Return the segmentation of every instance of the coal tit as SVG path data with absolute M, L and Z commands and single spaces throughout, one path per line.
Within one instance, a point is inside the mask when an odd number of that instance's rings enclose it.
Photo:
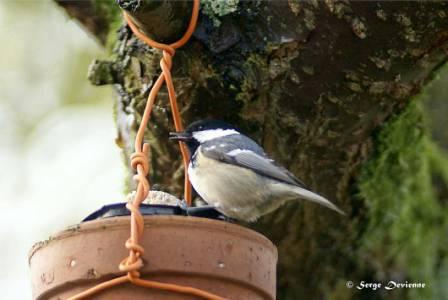
M 303 183 L 290 172 L 276 163 L 266 155 L 263 149 L 253 140 L 239 132 L 235 127 L 221 121 L 211 120 L 200 120 L 189 125 L 184 132 L 171 133 L 171 139 L 183 142 L 187 145 L 191 158 L 188 169 L 189 178 L 193 187 L 203 200 L 227 217 L 249 222 L 253 222 L 261 216 L 278 208 L 286 202 L 290 200 L 304 199 L 318 203 L 343 214 L 341 210 L 325 198 L 307 189 Z

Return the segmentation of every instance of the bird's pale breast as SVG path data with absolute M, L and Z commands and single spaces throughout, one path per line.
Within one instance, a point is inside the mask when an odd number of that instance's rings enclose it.
M 191 183 L 200 196 L 210 205 L 214 206 L 225 215 L 229 217 L 248 221 L 252 221 L 264 214 L 277 208 L 286 201 L 283 199 L 279 199 L 280 194 L 276 194 L 276 197 L 272 197 L 272 192 L 273 188 L 277 190 L 278 183 L 268 178 L 259 175 L 248 169 L 221 162 L 205 157 L 198 148 L 198 150 L 195 160 L 195 167 L 190 166 L 188 171 Z

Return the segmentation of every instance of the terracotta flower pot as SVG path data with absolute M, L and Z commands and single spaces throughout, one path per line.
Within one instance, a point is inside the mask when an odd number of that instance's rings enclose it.
M 145 264 L 141 271 L 142 278 L 168 283 L 174 283 L 201 289 L 229 299 L 275 299 L 277 251 L 275 247 L 268 239 L 249 229 L 230 223 L 202 218 L 177 216 L 145 216 L 145 231 L 140 243 L 145 249 L 144 260 Z M 99 283 L 124 274 L 118 270 L 119 262 L 129 254 L 123 244 L 129 236 L 129 217 L 113 217 L 86 222 L 58 233 L 47 241 L 36 244 L 31 251 L 29 258 L 32 279 L 33 297 L 37 299 L 65 299 Z M 98 293 L 93 299 L 194 299 L 186 295 L 135 286 L 129 282 Z

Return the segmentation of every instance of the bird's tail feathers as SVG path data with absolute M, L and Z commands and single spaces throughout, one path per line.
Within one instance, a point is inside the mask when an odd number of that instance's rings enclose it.
M 333 210 L 343 215 L 345 215 L 346 214 L 335 205 L 325 198 L 317 194 L 306 189 L 300 188 L 301 187 L 296 187 L 296 189 L 295 189 L 298 195 L 299 194 L 301 198 L 317 203 Z

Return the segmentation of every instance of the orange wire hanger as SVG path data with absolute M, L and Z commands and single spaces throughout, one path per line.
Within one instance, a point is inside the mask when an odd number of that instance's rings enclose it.
M 131 156 L 131 166 L 137 171 L 133 178 L 137 183 L 136 193 L 132 201 L 128 202 L 126 206 L 131 213 L 130 224 L 130 238 L 126 241 L 125 246 L 129 251 L 129 255 L 119 265 L 120 270 L 127 273 L 122 276 L 106 281 L 69 298 L 71 300 L 83 299 L 109 288 L 127 282 L 143 287 L 163 290 L 185 294 L 211 300 L 223 300 L 224 298 L 196 288 L 167 283 L 141 279 L 139 269 L 143 267 L 142 257 L 145 250 L 139 243 L 144 229 L 144 220 L 139 210 L 140 205 L 146 198 L 150 191 L 150 184 L 147 178 L 149 171 L 149 145 L 143 142 L 145 132 L 157 94 L 165 82 L 167 87 L 174 124 L 177 132 L 183 131 L 182 121 L 179 113 L 175 91 L 171 75 L 172 60 L 176 49 L 184 45 L 190 38 L 196 27 L 199 11 L 199 0 L 194 0 L 191 18 L 187 30 L 181 39 L 174 43 L 168 45 L 156 42 L 144 35 L 136 26 L 126 12 L 123 12 L 124 17 L 134 34 L 148 45 L 161 50 L 163 54 L 160 64 L 162 72 L 150 91 L 142 119 L 135 138 L 135 151 Z M 185 145 L 179 142 L 185 174 L 184 183 L 184 195 L 187 205 L 191 206 L 191 186 L 189 182 L 187 173 L 189 160 L 189 156 Z

